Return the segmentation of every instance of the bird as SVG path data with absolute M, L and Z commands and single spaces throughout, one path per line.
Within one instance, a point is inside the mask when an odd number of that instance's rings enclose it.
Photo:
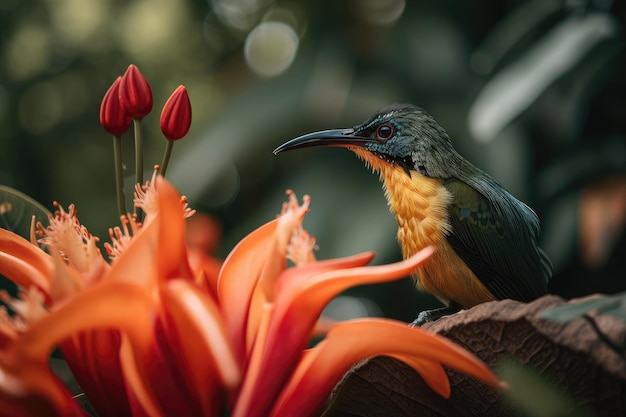
M 516 198 L 486 173 L 468 161 L 456 151 L 448 134 L 431 115 L 421 108 L 410 104 L 393 104 L 379 110 L 366 122 L 353 128 L 318 131 L 294 138 L 277 147 L 273 153 L 302 148 L 323 146 L 342 147 L 351 150 L 375 172 L 379 174 L 390 211 L 395 215 L 398 225 L 397 237 L 404 259 L 431 245 L 435 250 L 431 258 L 413 273 L 416 288 L 435 296 L 445 306 L 438 309 L 422 311 L 412 325 L 416 326 L 485 302 L 506 299 L 529 302 L 547 293 L 547 285 L 552 273 L 552 265 L 546 253 L 539 247 L 540 231 L 539 218 L 529 206 Z

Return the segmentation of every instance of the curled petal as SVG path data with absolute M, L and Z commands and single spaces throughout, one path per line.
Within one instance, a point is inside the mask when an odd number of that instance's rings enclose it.
M 47 358 L 52 348 L 61 341 L 79 332 L 96 328 L 119 329 L 127 333 L 136 346 L 145 348 L 151 340 L 152 307 L 152 301 L 149 295 L 138 286 L 122 283 L 113 283 L 106 285 L 99 285 L 91 287 L 83 291 L 80 297 L 75 297 L 53 310 L 51 314 L 32 324 L 16 345 L 19 351 L 25 356 L 32 357 Z
M 51 268 L 51 262 L 49 256 L 36 245 L 16 234 L 6 229 L 0 228 L 0 252 L 15 258 L 24 260 L 41 275 L 49 275 Z
M 278 394 L 271 388 L 267 388 L 278 382 L 273 381 L 266 385 L 268 375 L 260 373 L 268 371 L 260 367 L 269 365 L 263 356 L 267 345 L 268 327 L 274 311 L 274 305 L 270 303 L 261 303 L 258 308 L 250 310 L 250 321 L 259 323 L 256 330 L 256 337 L 242 388 L 234 411 L 232 416 L 247 416 L 251 409 L 257 409 L 257 405 L 253 401 L 253 397 L 260 389 L 268 396 Z M 289 269 L 283 272 L 280 282 L 290 283 L 295 280 L 306 281 L 326 272 L 340 269 L 345 270 L 369 263 L 375 255 L 371 252 L 361 254 L 345 258 L 321 261 L 301 267 Z M 280 359 L 275 364 L 282 364 L 279 366 L 275 366 L 271 373 L 272 377 L 280 378 L 281 371 L 283 375 L 291 366 L 290 361 L 294 361 L 302 350 L 307 337 L 305 328 L 301 328 L 299 323 L 292 323 L 294 327 L 285 341 L 289 342 L 289 350 L 281 350 Z M 313 324 L 308 332 L 313 332 Z M 295 336 L 295 342 L 290 339 Z
M 157 218 L 159 223 L 158 252 L 157 260 L 158 264 L 159 275 L 161 279 L 169 279 L 177 277 L 184 277 L 189 279 L 193 279 L 193 274 L 189 265 L 188 260 L 185 243 L 185 206 L 181 203 L 181 199 L 180 195 L 171 183 L 167 182 L 162 176 L 156 175 L 153 180 L 157 194 L 158 204 L 158 208 Z
M 271 240 L 278 224 L 278 218 L 256 229 L 239 242 L 224 261 L 218 280 L 217 290 L 220 307 L 227 322 L 227 326 L 239 357 L 243 357 L 246 344 L 245 339 L 249 308 L 253 292 L 269 253 L 268 244 Z
M 189 359 L 202 361 L 212 357 L 214 367 L 223 385 L 230 388 L 234 388 L 238 384 L 241 377 L 241 372 L 228 336 L 225 323 L 217 306 L 212 299 L 187 280 L 172 280 L 162 290 L 163 301 L 168 312 L 174 320 L 176 329 L 185 329 L 185 333 L 180 335 L 182 339 L 181 348 L 187 348 L 192 349 Z M 209 377 L 201 368 L 195 368 L 190 362 L 192 375 L 198 387 L 205 385 L 201 382 Z
M 330 269 L 317 274 L 303 273 L 312 268 L 320 268 L 320 262 L 300 268 L 293 268 L 280 275 L 280 286 L 277 290 L 274 312 L 267 331 L 266 341 L 264 346 L 265 352 L 257 374 L 246 374 L 240 398 L 241 404 L 238 403 L 233 416 L 259 416 L 268 411 L 280 387 L 287 380 L 289 369 L 295 365 L 323 308 L 332 298 L 348 288 L 362 284 L 386 282 L 409 275 L 433 253 L 433 249 L 428 247 L 404 261 L 389 265 L 336 269 Z
M 46 397 L 53 407 L 59 409 L 67 408 L 66 391 L 59 388 L 54 379 L 46 376 L 45 372 L 40 370 L 41 366 L 47 367 L 48 358 L 53 347 L 81 332 L 96 329 L 118 329 L 130 338 L 135 357 L 141 357 L 151 344 L 152 300 L 140 287 L 122 283 L 114 283 L 109 285 L 95 286 L 88 288 L 78 297 L 74 297 L 53 310 L 51 314 L 32 324 L 14 344 L 7 351 L 3 352 L 2 371 L 8 377 L 14 378 L 22 384 L 25 396 L 30 393 Z
M 449 398 L 451 391 L 451 386 L 446 372 L 441 363 L 434 361 L 415 357 L 408 355 L 399 355 L 389 354 L 388 356 L 392 357 L 405 363 L 418 372 L 426 384 L 436 393 L 445 398 Z
M 47 303 L 49 303 L 51 299 L 50 294 L 50 274 L 44 275 L 37 270 L 27 261 L 14 257 L 0 251 L 0 274 L 6 277 L 22 288 L 30 288 L 31 286 L 35 286 L 45 294 Z
M 173 186 L 155 172 L 151 180 L 141 190 L 142 195 L 135 199 L 137 207 L 141 207 L 146 212 L 146 221 L 133 237 L 133 242 L 116 258 L 116 262 L 112 265 L 112 269 L 121 269 L 120 262 L 125 268 L 134 269 L 135 273 L 115 274 L 124 279 L 130 279 L 144 277 L 146 285 L 152 285 L 159 281 L 166 281 L 170 279 L 183 277 L 193 280 L 193 274 L 188 262 L 185 244 L 185 208 L 181 201 L 181 197 Z
M 247 334 L 255 335 L 257 330 L 259 315 L 254 313 L 264 301 L 272 300 L 277 277 L 286 267 L 287 246 L 294 230 L 300 226 L 303 216 L 308 210 L 309 199 L 305 198 L 303 205 L 299 205 L 294 193 L 288 190 L 289 202 L 285 203 L 280 217 L 260 227 L 241 240 L 224 261 L 218 282 L 218 297 L 221 308 L 228 320 L 228 327 L 238 355 L 241 359 L 253 342 Z M 255 317 L 249 322 L 251 310 Z
M 11 280 L 23 288 L 29 288 L 34 285 L 45 294 L 48 301 L 50 300 L 50 293 L 52 269 L 52 261 L 49 255 L 48 255 L 37 246 L 18 235 L 5 229 L 0 228 L 0 274 Z
M 496 388 L 501 388 L 501 383 L 485 364 L 472 354 L 442 337 L 428 333 L 418 328 L 408 327 L 405 323 L 382 319 L 363 319 L 340 323 L 329 332 L 327 338 L 314 348 L 308 351 L 299 364 L 274 406 L 271 416 L 305 415 L 315 415 L 340 377 L 356 362 L 362 359 L 379 355 L 390 355 L 400 358 L 410 358 L 407 364 L 415 367 L 416 371 L 430 370 L 429 361 L 442 364 L 477 378 Z M 443 386 L 439 390 L 446 393 L 447 387 Z M 440 366 L 435 366 L 435 372 L 440 372 Z M 430 380 L 433 384 L 440 375 Z M 304 391 L 308 395 L 301 395 Z

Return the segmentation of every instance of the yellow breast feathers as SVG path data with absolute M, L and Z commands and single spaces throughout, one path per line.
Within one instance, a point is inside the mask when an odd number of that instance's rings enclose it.
M 436 248 L 435 254 L 424 266 L 416 271 L 415 277 L 417 287 L 431 293 L 446 305 L 453 301 L 466 308 L 495 298 L 485 287 L 448 244 L 446 235 L 452 232 L 448 217 L 448 207 L 453 198 L 452 194 L 445 188 L 441 179 L 425 177 L 412 170 L 409 176 L 402 166 L 389 163 L 361 148 L 353 148 L 352 150 L 375 171 L 379 172 L 391 212 L 395 215 L 399 226 L 398 233 L 398 240 L 405 258 L 410 256 L 429 245 Z

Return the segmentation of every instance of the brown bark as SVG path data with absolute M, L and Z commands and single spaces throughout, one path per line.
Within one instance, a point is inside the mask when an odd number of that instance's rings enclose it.
M 564 392 L 574 407 L 589 415 L 606 416 L 626 416 L 626 358 L 623 350 L 626 345 L 626 323 L 618 318 L 591 313 L 569 323 L 560 323 L 540 318 L 540 312 L 565 303 L 560 297 L 546 296 L 528 304 L 507 300 L 485 303 L 466 311 L 425 324 L 422 328 L 444 336 L 472 352 L 494 369 L 510 360 L 533 369 L 545 379 Z M 452 370 L 447 370 L 452 386 L 451 398 L 445 399 L 432 392 L 417 373 L 399 361 L 384 357 L 377 357 L 363 362 L 354 367 L 335 388 L 334 397 L 324 417 L 371 416 L 509 416 L 519 415 L 504 395 L 471 378 Z

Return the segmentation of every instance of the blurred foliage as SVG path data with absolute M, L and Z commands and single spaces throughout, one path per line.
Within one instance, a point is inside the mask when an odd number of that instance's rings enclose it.
M 591 312 L 595 312 L 599 314 L 612 316 L 620 319 L 626 322 L 626 292 L 614 295 L 590 299 L 574 304 L 566 304 L 544 311 L 541 315 L 545 318 L 555 321 L 562 322 L 570 322 L 586 315 Z
M 4 186 L 0 185 L 0 228 L 8 230 L 30 241 L 31 226 L 34 218 L 34 222 L 40 222 L 47 224 L 50 212 L 39 203 L 17 190 Z M 0 275 L 0 289 L 4 289 L 14 296 L 17 294 L 17 286 L 11 281 Z
M 377 251 L 376 264 L 400 259 L 395 222 L 388 210 L 378 182 L 351 153 L 334 149 L 304 150 L 276 157 L 270 152 L 286 139 L 313 130 L 355 125 L 365 120 L 375 109 L 391 102 L 412 102 L 430 111 L 447 130 L 459 151 L 536 209 L 544 221 L 546 247 L 560 271 L 579 271 L 571 262 L 578 259 L 577 196 L 590 182 L 611 175 L 624 175 L 625 161 L 619 157 L 624 141 L 623 37 L 624 9 L 610 1 L 459 1 L 349 0 L 345 1 L 233 0 L 2 0 L 0 16 L 0 183 L 18 189 L 50 207 L 53 200 L 79 207 L 81 220 L 95 236 L 106 237 L 108 227 L 117 224 L 111 139 L 98 124 L 99 101 L 113 80 L 134 62 L 151 83 L 156 104 L 152 114 L 145 118 L 145 167 L 160 162 L 165 143 L 157 127 L 160 107 L 179 83 L 188 87 L 194 118 L 189 136 L 176 144 L 168 175 L 194 207 L 218 218 L 225 233 L 218 253 L 224 257 L 240 238 L 278 212 L 287 187 L 312 196 L 312 210 L 304 226 L 317 237 L 320 258 L 337 257 L 367 250 Z M 420 310 L 438 305 L 434 299 L 416 294 L 409 279 L 394 285 L 356 290 L 353 294 L 373 298 L 388 316 L 411 321 Z M 618 150 L 598 151 L 584 170 L 575 159 L 607 144 L 609 139 L 616 141 Z M 133 149 L 129 139 L 123 151 L 128 174 L 125 190 L 132 189 Z M 626 245 L 621 231 L 605 263 L 615 269 L 613 253 Z M 471 126 L 477 119 L 491 127 L 487 141 Z M 502 107 L 504 113 L 486 111 Z
M 510 389 L 506 391 L 505 397 L 521 416 L 530 417 L 582 417 L 594 415 L 576 406 L 576 402 L 545 376 L 529 367 L 520 365 L 513 362 L 505 362 L 498 367 L 498 376 L 509 384 Z
M 52 213 L 39 203 L 17 190 L 4 186 L 0 185 L 0 228 L 8 230 L 26 239 L 30 239 L 31 226 L 34 216 L 34 222 L 41 222 L 47 225 L 48 217 Z

